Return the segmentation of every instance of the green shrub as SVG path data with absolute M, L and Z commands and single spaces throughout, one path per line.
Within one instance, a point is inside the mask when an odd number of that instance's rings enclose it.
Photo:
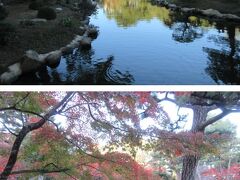
M 2 45 L 6 45 L 13 36 L 14 36 L 15 32 L 15 27 L 8 23 L 0 23 L 0 46 Z
M 39 1 L 34 1 L 29 4 L 29 9 L 35 10 L 39 10 L 42 6 L 43 8 L 43 3 Z
M 55 19 L 57 15 L 54 9 L 53 9 L 49 7 L 43 7 L 39 9 L 38 12 L 37 17 L 39 18 L 43 18 L 49 20 Z
M 0 20 L 1 20 L 5 19 L 8 15 L 8 12 L 5 7 L 0 5 Z
M 60 25 L 67 27 L 72 27 L 73 26 L 73 22 L 71 18 L 69 17 L 65 17 L 67 18 L 63 18 L 60 22 Z

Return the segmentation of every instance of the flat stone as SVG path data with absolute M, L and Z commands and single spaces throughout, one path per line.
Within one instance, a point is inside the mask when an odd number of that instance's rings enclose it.
M 229 19 L 240 20 L 240 17 L 236 15 L 230 14 L 223 14 L 222 17 L 226 19 Z
M 219 11 L 212 9 L 206 9 L 208 10 L 204 10 L 200 11 L 205 15 L 208 16 L 221 17 L 222 17 L 222 15 Z
M 41 18 L 35 18 L 30 20 L 34 23 L 43 23 L 47 22 L 47 19 Z
M 176 9 L 178 7 L 174 4 L 170 4 L 167 6 L 171 9 Z
M 27 52 L 26 50 L 26 55 L 29 59 L 33 59 L 34 60 L 39 61 L 39 55 L 36 51 L 32 50 L 28 50 Z
M 63 8 L 59 7 L 57 8 L 56 9 L 57 14 L 58 13 L 63 11 Z
M 11 64 L 8 68 L 8 71 L 2 74 L 1 73 L 0 80 L 1 84 L 10 84 L 15 81 L 16 81 L 18 77 L 22 74 L 22 70 L 20 64 L 21 63 L 16 63 L 12 65 Z
M 181 8 L 181 11 L 186 13 L 191 12 L 192 12 L 196 9 L 194 8 Z

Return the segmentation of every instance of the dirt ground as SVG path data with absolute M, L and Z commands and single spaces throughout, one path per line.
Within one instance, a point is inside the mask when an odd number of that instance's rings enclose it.
M 24 19 L 32 19 L 37 17 L 37 11 L 28 9 L 28 3 L 20 4 L 13 4 L 6 6 L 9 11 L 9 15 L 3 22 L 9 23 L 15 27 L 15 32 L 11 34 L 9 42 L 5 45 L 0 47 L 0 73 L 5 71 L 8 65 L 10 65 L 19 60 L 20 56 L 21 58 L 27 50 L 32 49 L 40 53 L 46 53 L 60 48 L 71 42 L 75 35 L 80 35 L 84 32 L 79 28 L 81 23 L 80 21 L 84 19 L 85 13 L 82 11 L 73 11 L 69 8 L 64 6 L 58 5 L 54 5 L 50 7 L 54 8 L 61 7 L 63 10 L 57 13 L 57 18 L 54 20 L 50 20 L 46 22 L 42 22 L 38 24 L 32 25 L 21 25 L 20 21 Z M 66 19 L 66 17 L 71 19 L 71 27 L 64 26 L 62 22 L 63 19 Z

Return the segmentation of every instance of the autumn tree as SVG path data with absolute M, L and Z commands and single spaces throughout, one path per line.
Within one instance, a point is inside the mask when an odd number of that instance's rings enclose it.
M 96 147 L 99 142 L 104 143 L 106 147 L 117 146 L 125 146 L 131 149 L 132 158 L 135 154 L 135 147 L 140 147 L 170 154 L 183 158 L 182 175 L 182 179 L 187 180 L 194 180 L 196 175 L 196 168 L 199 160 L 204 153 L 212 151 L 212 143 L 216 138 L 214 134 L 209 136 L 205 131 L 206 127 L 218 121 L 230 113 L 239 112 L 238 106 L 239 100 L 239 93 L 215 92 L 132 92 L 42 92 L 33 92 L 29 93 L 23 92 L 14 93 L 10 92 L 1 93 L 0 113 L 3 130 L 11 134 L 15 137 L 8 160 L 1 174 L 1 179 L 6 179 L 13 173 L 17 173 L 12 171 L 21 150 L 21 146 L 25 141 L 28 145 L 27 135 L 33 135 L 41 130 L 47 137 L 43 139 L 53 138 L 53 142 L 55 135 L 49 127 L 53 127 L 57 133 L 57 137 L 62 137 L 64 141 L 62 147 L 66 146 L 69 152 L 81 152 L 77 160 L 81 167 L 85 163 L 83 154 L 93 158 L 115 162 L 112 157 L 102 156 Z M 175 121 L 172 120 L 167 112 L 160 106 L 163 101 L 168 101 L 176 104 L 180 108 L 190 108 L 193 113 L 193 119 L 191 131 L 181 131 L 181 123 L 185 121 L 186 116 L 181 116 Z M 19 172 L 43 172 L 48 173 L 52 171 L 62 172 L 67 171 L 69 167 L 63 167 L 59 160 L 60 167 L 47 169 L 43 167 L 51 163 L 51 161 L 58 161 L 50 152 L 48 161 L 39 161 L 44 164 L 33 169 L 25 169 Z M 43 154 L 48 152 L 48 146 L 54 148 L 60 143 L 56 139 L 54 143 L 48 144 L 42 139 L 37 138 L 37 142 L 41 142 L 47 148 L 36 150 Z M 146 129 L 142 129 L 141 124 L 141 120 L 149 118 L 154 121 L 153 125 Z M 67 156 L 67 152 L 63 148 L 61 152 Z M 31 138 L 28 144 L 31 145 Z
M 24 172 L 40 172 L 51 173 L 45 167 L 36 169 L 27 169 L 17 172 L 12 172 L 13 168 L 16 163 L 22 145 L 25 141 L 27 136 L 42 129 L 49 135 L 45 137 L 51 136 L 51 130 L 46 128 L 49 123 L 53 125 L 60 135 L 64 137 L 65 141 L 83 153 L 94 158 L 102 159 L 104 157 L 99 157 L 95 147 L 101 137 L 105 137 L 107 144 L 118 145 L 125 144 L 134 149 L 134 146 L 141 146 L 140 120 L 139 109 L 143 110 L 145 114 L 152 117 L 167 118 L 160 110 L 154 98 L 147 92 L 143 93 L 133 92 L 135 93 L 104 92 L 100 93 L 94 92 L 46 92 L 36 93 L 20 92 L 16 93 L 8 92 L 2 92 L 1 97 L 0 110 L 1 122 L 3 126 L 3 131 L 10 133 L 15 137 L 7 162 L 0 176 L 0 179 L 7 179 L 9 175 Z M 69 168 L 58 168 L 51 171 L 58 172 L 65 171 Z M 61 118 L 60 123 L 65 127 L 61 127 L 56 121 Z M 38 138 L 37 142 L 43 141 Z M 47 151 L 45 148 L 43 151 Z
M 195 140 L 199 141 L 199 140 L 203 142 L 203 137 L 206 135 L 205 132 L 206 127 L 220 120 L 229 114 L 239 112 L 239 100 L 240 94 L 236 92 L 237 93 L 231 92 L 169 92 L 171 93 L 166 93 L 164 97 L 158 99 L 159 102 L 165 101 L 169 101 L 174 103 L 180 107 L 178 108 L 190 108 L 193 113 L 193 118 L 191 130 L 186 135 L 185 133 L 184 138 L 190 135 L 194 137 L 188 141 L 194 143 Z M 180 146 L 186 146 L 181 148 L 179 153 L 179 149 L 175 152 L 180 155 L 180 151 L 183 157 L 182 173 L 181 179 L 188 180 L 196 180 L 196 168 L 199 160 L 201 156 L 201 152 L 191 153 L 186 151 L 189 147 L 186 148 L 187 144 L 181 143 Z M 178 127 L 179 119 L 175 123 L 175 127 Z M 201 143 L 197 146 L 196 150 L 202 147 Z M 174 145 L 179 142 L 178 140 Z M 181 140 L 183 143 L 184 139 Z M 169 136 L 166 137 L 169 138 Z
M 229 121 L 227 120 L 222 120 L 208 127 L 205 132 L 208 133 L 213 133 L 226 136 L 227 138 L 220 142 L 215 142 L 216 144 L 216 151 L 214 154 L 210 154 L 206 155 L 202 158 L 201 159 L 198 166 L 200 168 L 199 172 L 199 176 L 205 176 L 210 178 L 210 177 L 214 176 L 221 179 L 235 179 L 239 178 L 239 169 L 236 168 L 239 166 L 239 160 L 240 162 L 239 155 L 240 151 L 239 150 L 239 139 L 236 135 L 236 126 Z

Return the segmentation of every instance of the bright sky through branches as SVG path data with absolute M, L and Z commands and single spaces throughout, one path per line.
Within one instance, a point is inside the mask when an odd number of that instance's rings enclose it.
M 171 120 L 173 120 L 173 121 L 178 119 L 177 113 L 178 109 L 178 107 L 177 105 L 173 103 L 168 101 L 163 101 L 165 102 L 161 102 L 161 104 L 163 108 L 168 114 Z M 187 115 L 186 120 L 186 122 L 184 126 L 184 130 L 190 130 L 192 125 L 193 113 L 191 109 L 185 108 L 181 108 L 179 111 L 179 115 Z M 240 113 L 231 113 L 223 118 L 222 120 L 228 120 L 233 124 L 237 126 L 237 137 L 240 137 L 240 125 L 239 121 L 240 117 Z M 155 124 L 154 121 L 149 118 L 147 118 L 141 122 L 141 127 L 145 129 L 147 127 Z M 219 110 L 215 111 L 214 112 L 214 113 L 218 113 L 221 111 Z

